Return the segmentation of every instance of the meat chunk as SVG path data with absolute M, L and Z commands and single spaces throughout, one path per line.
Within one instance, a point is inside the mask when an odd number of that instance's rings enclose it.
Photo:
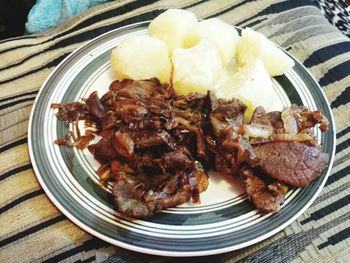
M 190 169 L 188 168 L 193 168 L 194 163 L 193 162 L 187 155 L 184 151 L 178 150 L 176 150 L 176 151 L 164 153 L 162 157 L 163 158 L 163 162 L 166 168 L 180 168 L 183 170 Z
M 329 159 L 329 155 L 323 152 L 317 147 L 308 146 L 302 143 L 294 142 L 271 142 L 269 143 L 261 144 L 254 147 L 256 156 L 256 163 L 253 165 L 260 168 L 260 169 L 271 177 L 290 186 L 299 187 L 305 187 L 309 185 L 311 181 L 312 181 L 318 177 L 324 169 Z
M 233 129 L 238 126 L 242 124 L 243 122 L 244 113 L 247 107 L 244 103 L 237 99 L 226 100 L 220 99 L 216 99 L 214 95 L 210 93 L 209 97 L 210 99 L 211 110 L 209 118 L 210 120 L 214 135 L 217 137 L 219 137 L 223 135 L 227 129 Z
M 244 185 L 246 192 L 253 203 L 259 211 L 263 213 L 278 212 L 280 209 L 284 201 L 284 197 L 288 190 L 288 187 L 278 182 L 274 182 L 269 185 L 260 178 L 254 174 L 252 170 L 248 168 L 243 168 L 245 169 L 241 169 L 240 173 L 244 181 Z
M 190 200 L 191 196 L 191 192 L 190 185 L 186 184 L 182 173 L 174 176 L 163 176 L 165 180 L 161 183 L 158 182 L 158 185 L 154 185 L 153 181 L 149 175 L 137 175 L 137 176 L 126 174 L 123 176 L 119 177 L 114 185 L 113 190 L 114 199 L 117 210 L 126 216 L 134 218 L 146 218 L 151 216 L 158 211 L 167 208 L 176 206 L 184 203 Z
M 105 116 L 105 110 L 99 98 L 98 99 L 97 91 L 96 91 L 92 93 L 91 93 L 87 100 L 86 99 L 86 104 L 90 113 L 95 117 L 100 120 Z
M 95 158 L 100 161 L 107 162 L 108 162 L 118 157 L 118 155 L 111 143 L 111 137 L 104 137 L 99 141 L 92 147 L 90 147 L 90 149 L 93 153 Z

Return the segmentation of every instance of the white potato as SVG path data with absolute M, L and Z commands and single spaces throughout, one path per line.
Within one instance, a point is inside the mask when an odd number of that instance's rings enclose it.
M 112 68 L 116 73 L 119 78 L 123 79 L 123 78 L 136 80 L 147 79 L 155 77 L 159 79 L 162 83 L 169 82 L 171 70 L 171 63 L 167 46 L 161 40 L 148 36 L 138 36 L 123 40 L 112 52 L 111 57 L 111 64 Z
M 240 66 L 244 66 L 249 64 L 259 58 L 263 61 L 264 65 L 270 76 L 274 76 L 281 75 L 287 71 L 294 66 L 294 61 L 273 43 L 269 40 L 262 34 L 248 28 L 242 30 L 242 36 L 238 42 L 236 54 L 238 62 Z
M 205 39 L 209 40 L 218 50 L 221 56 L 224 65 L 227 65 L 235 56 L 236 52 L 236 48 L 239 38 L 237 30 L 232 26 L 216 18 L 211 19 L 203 20 L 198 23 L 191 28 L 189 32 L 185 41 L 185 47 L 189 47 L 193 46 L 197 44 L 201 41 Z
M 165 42 L 169 48 L 171 52 L 175 48 L 183 48 L 185 40 L 189 30 L 194 24 L 198 23 L 196 16 L 192 13 L 188 11 L 177 9 L 168 9 L 168 10 L 156 17 L 149 25 L 148 30 L 150 35 L 159 39 Z
M 175 93 L 179 95 L 195 92 L 206 94 L 207 90 L 213 89 L 222 71 L 222 62 L 219 53 L 213 44 L 207 40 L 203 40 L 197 45 L 191 48 L 186 49 L 176 48 L 174 51 L 172 58 L 174 69 L 174 74 L 173 78 Z
M 222 98 L 237 98 L 243 101 L 248 107 L 245 116 L 245 121 L 249 121 L 256 106 L 263 106 L 268 111 L 281 110 L 283 107 L 278 96 L 273 87 L 271 79 L 262 62 L 261 59 L 258 59 L 243 67 L 229 77 L 225 76 L 224 80 L 218 88 L 217 86 L 216 93 L 217 97 Z

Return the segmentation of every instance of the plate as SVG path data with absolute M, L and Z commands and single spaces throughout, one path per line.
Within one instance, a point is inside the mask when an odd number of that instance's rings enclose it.
M 324 151 L 331 156 L 330 162 L 319 178 L 306 189 L 295 189 L 288 192 L 285 203 L 279 213 L 263 215 L 258 213 L 248 201 L 240 183 L 235 177 L 224 177 L 216 173 L 211 173 L 208 190 L 201 195 L 201 205 L 186 204 L 162 211 L 153 218 L 146 220 L 136 220 L 130 221 L 120 218 L 114 210 L 110 190 L 102 188 L 98 182 L 96 171 L 98 164 L 87 150 L 81 151 L 66 147 L 59 147 L 53 143 L 56 138 L 64 137 L 68 128 L 63 122 L 59 122 L 50 106 L 53 103 L 72 102 L 88 96 L 93 91 L 97 89 L 100 95 L 105 93 L 113 79 L 109 61 L 111 50 L 119 44 L 121 40 L 138 35 L 147 34 L 147 26 L 149 22 L 142 22 L 113 30 L 92 40 L 68 56 L 51 74 L 43 85 L 35 101 L 30 120 L 28 137 L 30 154 L 36 176 L 48 196 L 53 202 L 69 219 L 88 232 L 112 244 L 128 249 L 145 253 L 168 256 L 196 256 L 222 253 L 246 247 L 269 237 L 280 231 L 292 222 L 308 208 L 321 190 L 329 174 L 335 153 L 335 129 L 333 119 L 329 105 L 320 87 L 300 62 L 295 59 L 295 67 L 284 75 L 273 79 L 274 88 L 283 105 L 294 103 L 304 105 L 313 110 L 318 109 L 330 120 L 330 130 L 324 134 L 315 131 Z

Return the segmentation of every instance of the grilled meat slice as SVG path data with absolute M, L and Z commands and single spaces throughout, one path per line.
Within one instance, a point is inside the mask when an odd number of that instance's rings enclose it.
M 297 187 L 305 187 L 309 185 L 311 181 L 312 181 L 318 177 L 324 169 L 329 159 L 329 155 L 322 152 L 320 148 L 309 146 L 305 144 L 296 142 L 271 142 L 258 145 L 254 147 L 256 158 L 254 166 L 259 168 L 271 177 L 290 186 Z

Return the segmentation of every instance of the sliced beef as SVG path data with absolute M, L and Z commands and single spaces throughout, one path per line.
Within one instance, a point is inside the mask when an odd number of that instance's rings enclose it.
M 244 103 L 237 99 L 226 100 L 220 99 L 216 99 L 214 95 L 210 93 L 210 99 L 211 111 L 209 117 L 212 129 L 215 136 L 218 137 L 222 136 L 229 129 L 234 130 L 234 128 L 244 123 L 243 122 L 244 113 L 247 107 Z
M 270 143 L 261 144 L 254 147 L 256 156 L 256 163 L 253 165 L 260 168 L 264 172 L 273 178 L 288 185 L 296 187 L 306 187 L 315 179 L 319 176 L 325 167 L 329 159 L 329 155 L 322 152 L 320 148 L 316 147 L 308 146 L 302 143 L 292 142 L 272 142 Z
M 105 114 L 105 110 L 97 94 L 97 91 L 91 93 L 87 100 L 86 99 L 86 104 L 89 111 L 93 116 L 100 120 L 101 120 L 104 118 Z
M 288 190 L 288 187 L 278 182 L 274 182 L 269 184 L 254 174 L 250 168 L 241 169 L 240 173 L 243 178 L 245 190 L 251 200 L 258 210 L 263 213 L 277 212 L 280 210 L 281 206 L 284 202 L 284 197 Z
M 113 194 L 116 207 L 119 212 L 126 216 L 134 218 L 144 218 L 152 216 L 154 213 L 154 209 L 151 209 L 148 207 L 143 199 L 145 192 L 144 186 L 144 182 L 139 178 L 135 176 L 129 176 L 124 176 L 119 178 L 115 183 L 113 189 Z
M 155 99 L 160 98 L 169 99 L 173 94 L 173 89 L 171 85 L 161 84 L 157 79 L 153 78 L 154 79 L 136 81 L 128 80 L 120 80 L 122 81 L 116 80 L 110 85 L 109 90 L 114 93 L 119 97 L 122 97 L 138 99 L 144 98 L 145 99 Z
M 163 145 L 165 145 L 170 148 L 174 148 L 175 146 L 175 142 L 170 134 L 164 130 L 156 131 L 150 130 L 146 130 L 144 131 L 132 131 L 128 132 L 134 143 L 136 149 L 141 149 L 158 146 Z
M 125 216 L 136 218 L 146 218 L 152 216 L 157 211 L 182 204 L 190 200 L 191 196 L 191 190 L 190 185 L 186 184 L 182 174 L 178 174 L 174 176 L 164 176 L 165 180 L 159 184 L 154 186 L 154 182 L 150 176 L 140 174 L 136 176 L 130 175 L 125 175 L 118 178 L 114 185 L 113 190 L 114 199 L 117 210 Z
M 90 147 L 91 151 L 92 151 L 93 151 L 94 157 L 99 161 L 108 162 L 118 157 L 118 155 L 113 146 L 112 147 L 111 137 L 105 137 L 101 139 L 93 146 L 93 150 L 92 149 L 92 147 Z
M 165 167 L 168 168 L 179 168 L 182 170 L 187 170 L 192 168 L 193 169 L 194 164 L 193 160 L 191 160 L 185 152 L 179 149 L 176 150 L 172 152 L 167 152 L 163 154 L 162 159 Z

